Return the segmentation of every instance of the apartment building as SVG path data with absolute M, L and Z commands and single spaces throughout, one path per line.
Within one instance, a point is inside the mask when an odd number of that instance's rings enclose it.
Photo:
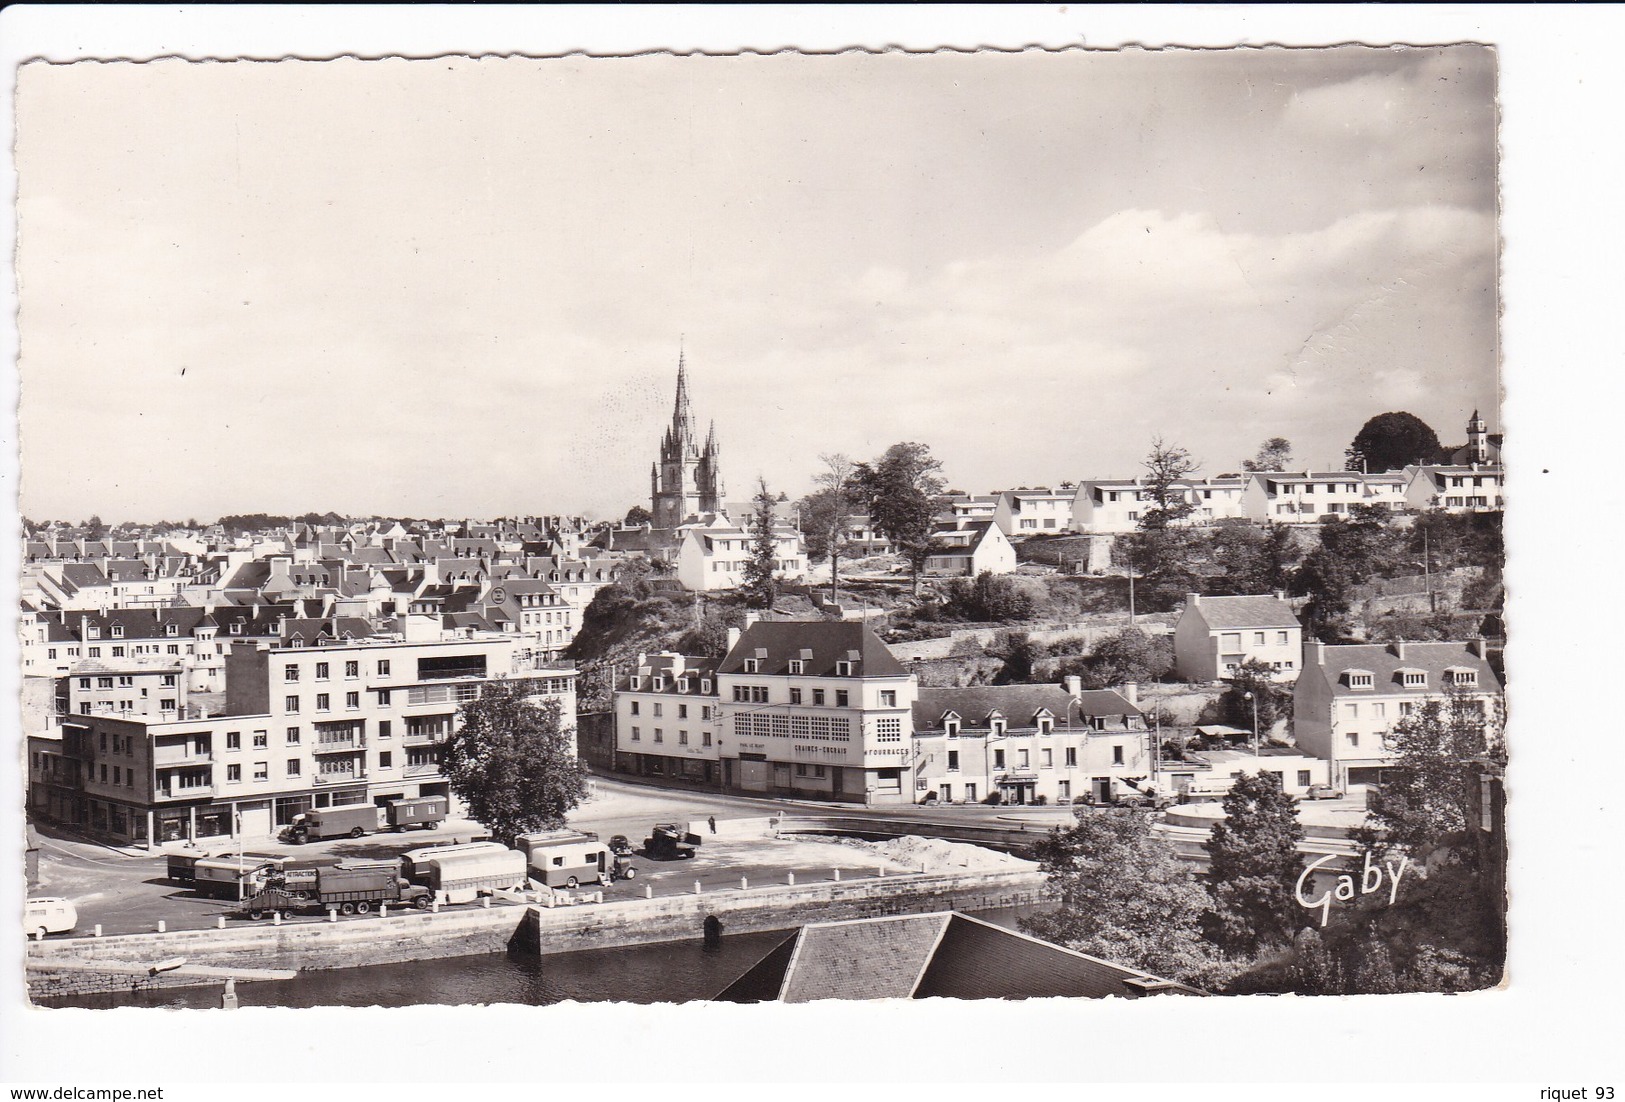
M 1077 486 L 1073 506 L 1074 525 L 1078 531 L 1090 533 L 1121 533 L 1137 530 L 1143 514 L 1155 506 L 1146 478 L 1138 477 L 1133 479 L 1086 480 Z M 1238 476 L 1220 476 L 1212 478 L 1186 480 L 1176 484 L 1177 492 L 1192 508 L 1186 519 L 1186 523 L 1203 524 L 1218 520 L 1246 516 L 1244 500 L 1248 479 Z
M 993 519 L 1007 536 L 1017 537 L 1041 534 L 1056 534 L 1073 530 L 1074 519 L 1073 508 L 1076 491 L 1070 487 L 1057 490 L 1046 488 L 1022 488 L 999 492 L 994 507 Z
M 711 591 L 736 588 L 743 584 L 745 568 L 751 559 L 756 535 L 750 528 L 739 526 L 719 514 L 704 522 L 679 529 L 682 538 L 676 554 L 676 573 L 683 585 L 692 591 Z M 787 580 L 796 580 L 806 576 L 807 562 L 803 539 L 799 530 L 785 524 L 774 528 L 774 571 Z
M 1355 471 L 1328 472 L 1261 472 L 1252 476 L 1243 495 L 1244 514 L 1255 520 L 1289 524 L 1317 523 L 1329 515 L 1346 515 L 1362 504 L 1394 511 L 1405 509 L 1408 477 L 1401 471 L 1371 474 Z
M 59 738 L 30 737 L 30 807 L 38 813 L 122 841 L 164 842 L 226 835 L 267 836 L 304 810 L 450 792 L 439 765 L 442 747 L 457 725 L 457 710 L 493 678 L 526 681 L 536 699 L 557 699 L 568 717 L 575 712 L 575 671 L 546 659 L 520 640 L 488 633 L 447 639 L 408 619 L 403 632 L 352 637 L 299 624 L 282 639 L 239 642 L 230 648 L 224 713 L 196 719 L 150 720 L 107 714 L 65 716 Z
M 1500 511 L 1503 507 L 1503 470 L 1498 463 L 1483 465 L 1472 463 L 1467 465 L 1427 466 L 1408 466 L 1404 472 L 1407 477 L 1405 499 L 1408 506 L 1419 511 L 1441 509 L 1454 513 L 1485 512 Z
M 915 802 L 974 803 L 990 800 L 1014 805 L 1109 798 L 1128 781 L 1145 782 L 1150 774 L 1153 733 L 1132 698 L 1135 690 L 1083 690 L 1078 677 L 1068 677 L 1063 685 L 1018 685 L 920 689 L 912 710 L 913 785 Z
M 780 622 L 752 623 L 732 645 L 716 671 L 721 713 L 720 754 L 724 786 L 740 790 L 886 805 L 912 802 L 909 784 L 911 710 L 918 690 L 917 681 L 864 624 L 841 622 Z
M 717 672 L 720 660 L 665 653 L 638 656 L 636 664 L 616 681 L 615 702 L 616 769 L 640 776 L 676 779 L 711 785 L 721 784 L 721 719 Z
M 1398 642 L 1387 644 L 1331 645 L 1315 642 L 1305 645 L 1303 667 L 1294 690 L 1294 737 L 1299 748 L 1329 762 L 1333 784 L 1380 783 L 1383 768 L 1393 763 L 1384 737 L 1394 724 L 1429 701 L 1456 691 L 1498 731 L 1502 683 L 1488 661 L 1484 640 L 1461 642 Z
M 1274 670 L 1281 681 L 1297 677 L 1303 642 L 1301 625 L 1283 595 L 1206 596 L 1190 593 L 1174 632 L 1175 668 L 1180 677 L 1192 682 L 1213 681 L 1234 677 L 1243 664 L 1252 659 Z

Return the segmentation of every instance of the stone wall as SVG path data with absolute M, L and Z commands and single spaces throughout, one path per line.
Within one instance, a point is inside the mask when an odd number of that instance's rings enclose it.
M 679 940 L 699 936 L 706 916 L 715 915 L 733 932 L 788 930 L 808 922 L 954 909 L 979 910 L 1035 903 L 1043 891 L 1043 875 L 1030 870 L 1010 873 L 878 876 L 795 885 L 781 884 L 597 904 L 552 907 L 500 905 L 390 914 L 389 918 L 246 923 L 215 929 L 34 942 L 27 945 L 30 991 L 33 996 L 130 989 L 132 981 L 149 982 L 145 977 L 49 971 L 51 961 L 77 962 L 114 961 L 149 963 L 179 956 L 194 965 L 252 968 L 334 969 L 425 959 L 497 953 L 513 948 L 542 954 Z

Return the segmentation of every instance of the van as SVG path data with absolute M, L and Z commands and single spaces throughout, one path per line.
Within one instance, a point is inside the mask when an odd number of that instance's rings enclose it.
M 25 907 L 24 924 L 25 933 L 30 936 L 67 932 L 73 930 L 77 924 L 77 912 L 75 906 L 70 900 L 60 897 L 40 897 L 27 900 Z

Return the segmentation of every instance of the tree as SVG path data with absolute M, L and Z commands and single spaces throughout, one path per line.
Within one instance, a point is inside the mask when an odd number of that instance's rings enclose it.
M 1146 488 L 1154 507 L 1143 512 L 1138 525 L 1142 531 L 1160 530 L 1186 517 L 1196 508 L 1183 484 L 1198 471 L 1199 465 L 1184 448 L 1167 445 L 1159 435 L 1153 439 L 1152 447 L 1144 463 L 1147 471 Z
M 103 539 L 107 534 L 107 528 L 99 516 L 94 514 L 85 522 L 86 538 L 91 539 Z
M 581 803 L 586 794 L 586 769 L 572 747 L 572 734 L 556 698 L 546 698 L 539 703 L 529 696 L 529 682 L 497 680 L 486 682 L 479 697 L 460 708 L 461 725 L 446 742 L 441 766 L 453 791 L 464 804 L 470 816 L 490 830 L 494 838 L 508 845 L 520 834 L 563 827 L 567 813 Z
M 942 614 L 944 618 L 987 623 L 998 623 L 1022 621 L 1032 619 L 1039 606 L 1032 593 L 1013 577 L 983 571 L 974 579 L 958 578 L 948 579 L 943 585 Z
M 1291 443 L 1283 437 L 1272 437 L 1262 444 L 1254 458 L 1243 460 L 1243 469 L 1249 472 L 1277 472 L 1286 470 L 1291 461 Z
M 1411 464 L 1433 462 L 1443 450 L 1434 429 L 1409 412 L 1388 412 L 1370 418 L 1361 428 L 1346 452 L 1346 469 L 1377 473 L 1400 469 Z
M 625 527 L 639 527 L 645 525 L 652 524 L 653 517 L 650 511 L 640 505 L 635 505 L 626 512 L 623 523 Z
M 853 474 L 853 482 L 860 490 L 860 497 L 868 503 L 868 511 L 877 530 L 886 536 L 911 567 L 914 594 L 918 594 L 921 569 L 930 553 L 936 508 L 935 497 L 942 491 L 941 462 L 931 456 L 928 446 L 913 441 L 893 444 L 874 464 L 857 464 Z
M 1278 776 L 1262 771 L 1237 777 L 1223 802 L 1224 819 L 1215 824 L 1204 847 L 1210 856 L 1208 882 L 1215 903 L 1208 936 L 1231 956 L 1251 956 L 1266 948 L 1289 944 L 1306 913 L 1295 899 L 1296 882 L 1305 866 L 1296 846 L 1304 835 L 1295 802 L 1284 790 Z
M 993 679 L 998 685 L 1031 683 L 1034 679 L 1034 671 L 1037 662 L 1046 656 L 1047 649 L 1041 641 L 1033 640 L 1027 632 L 1022 631 L 1000 632 L 986 649 L 986 654 L 1003 660 L 1003 665 Z
M 1171 847 L 1151 834 L 1148 815 L 1122 809 L 1100 812 L 1079 808 L 1071 828 L 1056 828 L 1034 848 L 1053 892 L 1060 897 L 1058 908 L 1020 920 L 1025 932 L 1092 955 L 1177 980 L 1198 975 L 1207 961 L 1199 921 L 1212 903 L 1190 867 L 1175 856 Z
M 1308 554 L 1293 579 L 1293 592 L 1311 597 L 1302 614 L 1306 632 L 1325 642 L 1336 642 L 1350 635 L 1349 615 L 1357 587 L 1388 570 L 1398 559 L 1401 548 L 1387 526 L 1388 512 L 1377 508 L 1356 506 L 1347 520 L 1333 514 L 1319 525 L 1319 545 Z
M 755 498 L 756 507 L 750 525 L 753 537 L 750 555 L 743 570 L 742 590 L 748 605 L 757 608 L 771 608 L 778 592 L 775 571 L 777 563 L 777 547 L 775 501 L 763 477 L 758 479 L 759 490 Z
M 813 477 L 817 490 L 803 501 L 803 527 L 807 534 L 809 556 L 817 558 L 827 557 L 830 565 L 831 601 L 838 599 L 838 575 L 840 555 L 844 547 L 847 522 L 852 511 L 853 487 L 856 465 L 843 453 L 826 453 L 819 456 L 823 468 Z
M 1299 556 L 1291 529 L 1287 526 L 1267 522 L 1261 526 L 1246 524 L 1228 524 L 1216 528 L 1211 543 L 1211 559 L 1222 572 L 1222 580 L 1214 583 L 1230 594 L 1265 594 L 1288 588 Z
M 1252 731 L 1255 703 L 1259 737 L 1266 740 L 1279 719 L 1290 714 L 1293 701 L 1292 693 L 1277 682 L 1272 668 L 1257 659 L 1249 658 L 1235 672 L 1218 701 L 1221 719 L 1226 725 Z
M 1105 688 L 1157 680 L 1166 675 L 1173 665 L 1172 639 L 1166 636 L 1154 639 L 1137 628 L 1128 627 L 1100 639 L 1086 658 L 1064 663 L 1057 673 L 1080 675 L 1086 688 Z
M 1386 847 L 1399 846 L 1412 853 L 1443 843 L 1463 831 L 1474 816 L 1485 767 L 1500 768 L 1506 756 L 1480 698 L 1451 685 L 1443 698 L 1434 697 L 1394 723 L 1384 740 L 1393 762 L 1379 791 L 1371 795 L 1369 821 L 1381 834 Z

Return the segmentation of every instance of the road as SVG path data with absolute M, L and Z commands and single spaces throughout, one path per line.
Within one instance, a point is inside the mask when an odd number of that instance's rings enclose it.
M 79 927 L 70 936 L 86 936 L 100 923 L 104 935 L 155 931 L 160 920 L 171 930 L 208 928 L 235 908 L 235 901 L 211 899 L 167 880 L 165 854 L 131 856 L 47 824 L 35 824 L 41 845 L 40 884 L 31 894 L 67 896 L 79 911 Z M 786 814 L 812 814 L 836 808 L 845 816 L 942 822 L 992 821 L 1017 815 L 1032 824 L 1061 823 L 1068 819 L 1068 809 L 971 806 L 871 808 L 658 788 L 617 779 L 595 778 L 593 796 L 571 816 L 571 825 L 606 838 L 623 833 L 638 847 L 656 821 L 702 822 L 712 815 L 721 821 Z M 800 882 L 833 878 L 835 868 L 845 864 L 843 875 L 875 875 L 876 860 L 864 851 L 814 842 L 752 844 L 711 837 L 692 860 L 658 862 L 636 857 L 638 878 L 605 887 L 606 898 L 641 896 L 649 886 L 658 895 L 692 892 L 697 879 L 705 891 L 737 889 L 743 876 L 753 885 L 783 882 L 792 871 Z M 331 840 L 297 847 L 265 840 L 249 840 L 245 847 L 252 852 L 382 858 L 471 833 L 472 823 L 449 821 L 438 830 Z M 202 846 L 205 853 L 235 852 L 230 839 L 219 839 L 217 846 Z

